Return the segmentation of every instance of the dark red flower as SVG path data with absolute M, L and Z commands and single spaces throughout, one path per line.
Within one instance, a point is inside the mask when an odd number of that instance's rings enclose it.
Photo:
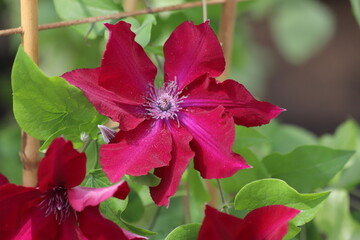
M 161 178 L 160 185 L 151 188 L 152 199 L 159 205 L 169 205 L 168 198 L 175 193 L 182 175 L 190 161 L 194 156 L 194 166 L 205 179 L 230 177 L 239 170 L 249 167 L 241 156 L 231 151 L 235 135 L 234 123 L 250 127 L 265 124 L 284 110 L 269 103 L 257 101 L 242 85 L 233 80 L 219 82 L 214 79 L 224 71 L 225 62 L 220 44 L 208 22 L 198 25 L 188 22 L 181 24 L 171 35 L 164 46 L 164 56 L 165 86 L 158 88 L 153 85 L 157 70 L 140 45 L 134 41 L 135 34 L 130 31 L 130 25 L 124 22 L 120 22 L 114 25 L 106 24 L 111 34 L 100 67 L 95 69 L 81 69 L 66 73 L 62 76 L 70 83 L 80 88 L 100 113 L 119 123 L 121 130 L 111 142 L 101 147 L 100 163 L 111 181 L 117 181 L 125 174 L 138 176 L 146 174 L 155 167 L 155 175 Z
M 281 205 L 273 205 L 271 206 L 267 206 L 256 209 L 250 212 L 242 219 L 236 217 L 219 211 L 209 206 L 206 206 L 204 219 L 198 235 L 198 240 L 218 240 L 222 239 L 231 240 L 281 240 L 286 234 L 288 230 L 288 222 L 296 216 L 301 211 Z
M 90 188 L 77 186 L 82 182 L 86 172 L 86 157 L 84 153 L 80 153 L 73 149 L 72 143 L 61 138 L 57 138 L 52 142 L 40 164 L 38 174 L 39 183 L 37 188 L 25 187 L 7 183 L 0 186 L 0 233 L 1 239 L 74 239 L 121 239 L 125 240 L 132 239 L 145 239 L 144 237 L 138 236 L 122 229 L 112 222 L 102 216 L 98 209 L 98 205 L 103 201 L 113 196 L 121 199 L 125 199 L 130 190 L 126 182 L 120 182 L 111 186 L 102 188 Z

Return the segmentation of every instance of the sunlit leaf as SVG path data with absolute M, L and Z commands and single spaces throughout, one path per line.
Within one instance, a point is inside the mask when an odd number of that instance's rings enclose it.
M 81 133 L 86 132 L 93 138 L 97 138 L 97 125 L 103 123 L 107 117 L 100 115 L 80 90 L 66 82 L 65 80 L 59 77 L 49 77 L 45 76 L 32 60 L 27 56 L 22 47 L 20 47 L 16 56 L 12 71 L 13 107 L 15 118 L 22 129 L 30 135 L 45 142 L 41 149 L 46 148 L 52 139 L 62 135 L 73 142 L 76 148 L 82 145 L 82 141 L 80 138 Z
M 196 223 L 194 223 L 190 224 L 182 225 L 174 229 L 165 239 L 166 240 L 178 240 L 182 239 L 191 240 L 197 240 L 198 236 L 198 233 L 200 229 L 201 225 Z
M 117 13 L 123 11 L 122 7 L 118 4 L 111 0 L 58 0 L 54 0 L 55 9 L 60 18 L 64 20 L 68 20 L 79 19 L 89 17 L 99 16 Z M 89 38 L 95 38 L 98 36 L 102 36 L 105 30 L 105 28 L 102 22 L 98 22 L 94 23 L 84 24 L 73 26 L 72 27 L 83 35 Z

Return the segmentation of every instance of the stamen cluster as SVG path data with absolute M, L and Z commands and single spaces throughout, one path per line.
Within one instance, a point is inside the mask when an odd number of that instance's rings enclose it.
M 179 105 L 183 102 L 183 100 L 187 96 L 181 96 L 180 98 L 181 91 L 177 91 L 177 86 L 176 81 L 170 81 L 166 86 L 159 88 L 152 86 L 150 88 L 149 94 L 145 97 L 146 101 L 144 105 L 148 115 L 156 119 L 166 119 L 170 118 L 176 120 L 177 120 L 177 113 L 183 108 Z
M 55 187 L 52 189 L 47 191 L 44 196 L 44 200 L 40 203 L 41 207 L 46 209 L 45 214 L 47 218 L 50 214 L 55 214 L 55 218 L 58 222 L 60 225 L 70 214 L 71 207 L 69 202 L 68 197 L 67 191 L 65 187 Z

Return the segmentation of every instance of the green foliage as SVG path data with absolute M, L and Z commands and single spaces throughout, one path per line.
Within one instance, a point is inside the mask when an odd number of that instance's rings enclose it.
M 197 240 L 198 235 L 200 228 L 201 225 L 196 223 L 194 223 L 190 224 L 182 225 L 174 229 L 165 239 L 166 240 Z
M 269 138 L 268 138 L 254 128 L 250 128 L 242 126 L 236 126 L 236 137 L 235 142 L 233 146 L 233 150 L 236 151 L 242 148 L 260 144 L 267 143 L 269 142 Z
M 121 6 L 112 0 L 100 0 L 102 1 L 94 0 L 54 0 L 55 9 L 57 13 L 62 20 L 70 20 L 111 14 L 118 13 L 123 10 Z M 95 38 L 104 34 L 105 29 L 101 21 L 96 23 L 77 25 L 72 27 L 84 36 L 91 39 Z
M 91 137 L 95 139 L 98 131 L 97 126 L 105 121 L 106 117 L 100 115 L 79 89 L 69 84 L 63 79 L 59 77 L 47 77 L 41 71 L 24 52 L 22 47 L 20 47 L 14 62 L 12 73 L 13 107 L 15 118 L 22 129 L 30 135 L 41 140 L 46 140 L 41 149 L 46 148 L 54 138 L 62 135 L 73 142 L 76 147 L 81 146 L 82 142 L 79 135 L 83 132 L 87 132 Z
M 349 204 L 350 200 L 347 192 L 343 190 L 336 190 L 331 193 L 329 197 L 321 208 L 316 217 L 315 220 L 316 225 L 321 233 L 323 233 L 328 237 L 325 239 L 332 240 L 354 240 L 359 238 L 360 234 L 360 224 L 353 219 L 350 213 L 350 209 Z
M 270 124 L 262 126 L 257 128 L 259 132 L 266 136 L 269 140 L 268 141 L 268 145 L 267 153 L 277 152 L 280 153 L 287 153 L 294 150 L 297 147 L 304 145 L 313 145 L 317 144 L 317 139 L 315 135 L 305 129 L 298 126 L 287 124 L 280 124 L 273 120 Z
M 151 186 L 157 186 L 160 182 L 161 179 L 152 173 L 149 172 L 147 175 L 137 176 L 129 176 L 130 179 L 135 182 L 142 185 Z
M 308 0 L 294 0 L 292 1 L 283 1 L 281 5 L 276 9 L 276 13 L 272 21 L 271 26 L 275 41 L 280 50 L 287 59 L 293 63 L 298 64 L 308 60 L 312 55 L 318 51 L 328 42 L 334 31 L 334 19 L 330 12 L 326 7 L 326 6 L 316 1 Z
M 20 134 L 20 129 L 15 123 L 6 127 L 7 128 L 1 127 L 0 130 L 0 173 L 6 176 L 11 183 L 21 184 L 21 179 L 22 167 L 21 163 L 19 159 L 19 154 L 21 145 L 20 140 L 21 132 Z
M 301 192 L 308 192 L 324 186 L 340 171 L 354 153 L 353 151 L 335 150 L 326 147 L 318 146 L 300 146 L 290 153 L 283 155 L 275 153 L 268 156 L 263 160 L 264 165 L 272 177 L 279 178 L 285 180 L 287 183 Z
M 236 192 L 244 186 L 249 183 L 256 180 L 270 177 L 270 176 L 267 172 L 262 162 L 259 161 L 257 157 L 251 150 L 245 148 L 238 151 L 236 152 L 239 153 L 245 160 L 246 158 L 247 163 L 252 166 L 252 168 L 244 169 L 236 173 L 231 177 L 222 179 L 221 181 L 223 187 L 226 192 Z
M 326 199 L 330 192 L 326 192 L 307 194 L 303 194 L 299 193 L 285 182 L 277 179 L 263 179 L 248 184 L 241 189 L 235 197 L 234 206 L 236 210 L 252 210 L 260 207 L 272 205 L 283 205 L 297 209 L 302 210 L 291 222 L 292 227 L 290 228 L 288 237 L 296 235 L 299 231 L 295 226 L 300 226 L 312 220 L 318 210 L 321 203 Z
M 145 236 L 154 235 L 155 233 L 151 231 L 145 229 L 139 228 L 128 223 L 123 220 L 122 215 L 125 210 L 129 211 L 129 205 L 132 205 L 131 208 L 134 208 L 133 203 L 128 201 L 129 198 L 122 200 L 112 197 L 105 201 L 100 204 L 100 211 L 108 218 L 123 228 L 134 233 Z M 90 171 L 84 180 L 82 185 L 88 187 L 93 187 L 97 188 L 106 187 L 110 185 L 110 181 L 109 180 L 101 169 L 95 169 Z M 136 202 L 135 200 L 135 205 L 137 205 Z
M 193 162 L 190 163 L 188 170 L 188 182 L 191 195 L 195 200 L 198 204 L 204 204 L 204 203 L 209 201 L 210 200 L 210 196 L 205 187 L 202 179 L 199 172 L 194 169 L 193 166 Z
M 350 0 L 352 8 L 353 13 L 359 25 L 360 25 L 360 0 Z
M 152 26 L 156 24 L 156 19 L 154 15 L 149 14 L 147 15 L 141 16 L 137 18 L 130 17 L 128 18 L 123 19 L 123 21 L 125 21 L 131 24 L 131 30 L 136 34 L 135 41 L 141 45 L 143 47 L 147 46 L 150 41 L 151 35 Z M 139 22 L 138 18 L 139 19 L 141 20 Z

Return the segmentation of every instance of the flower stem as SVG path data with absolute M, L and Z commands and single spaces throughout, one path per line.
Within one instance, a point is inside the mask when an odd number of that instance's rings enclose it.
M 89 146 L 92 141 L 92 140 L 90 137 L 85 143 L 85 144 L 81 150 L 81 152 L 85 152 Z
M 162 207 L 157 207 L 155 214 L 152 220 L 152 221 L 149 226 L 149 230 L 151 231 L 153 230 L 158 219 L 159 218 Z
M 94 141 L 96 152 L 96 160 L 95 160 L 93 165 L 91 169 L 96 169 L 97 165 L 99 162 L 99 155 L 98 142 L 96 140 Z
M 229 213 L 228 209 L 228 205 L 226 201 L 224 192 L 221 184 L 220 179 L 217 179 L 217 181 L 218 185 L 221 198 L 223 206 L 222 205 L 222 209 L 225 213 Z

